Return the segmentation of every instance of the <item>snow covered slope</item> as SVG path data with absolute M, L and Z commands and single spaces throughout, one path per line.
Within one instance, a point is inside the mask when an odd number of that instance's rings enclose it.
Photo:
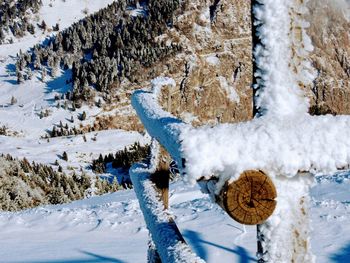
M 35 28 L 34 37 L 26 31 L 24 38 L 16 38 L 10 33 L 7 34 L 7 38 L 12 37 L 13 42 L 23 46 L 23 41 L 34 38 L 41 38 L 45 36 L 42 32 L 38 25 L 44 20 L 49 30 L 58 23 L 60 30 L 65 28 L 87 15 L 95 12 L 113 2 L 113 0 L 102 0 L 98 1 L 86 0 L 72 0 L 68 1 L 62 0 L 42 0 L 43 4 L 36 15 L 31 12 L 27 16 L 29 22 L 33 24 Z M 17 0 L 12 2 L 18 2 Z
M 146 254 L 148 234 L 134 192 L 129 190 L 76 202 L 66 205 L 50 206 L 38 208 L 16 213 L 0 213 L 0 254 L 1 262 L 118 262 L 141 263 L 146 262 Z M 180 181 L 171 185 L 171 194 L 170 201 L 177 223 L 185 238 L 199 256 L 208 262 L 255 262 L 256 242 L 256 227 L 245 227 L 233 221 L 224 212 L 197 189 L 184 186 Z M 312 205 L 311 212 L 313 224 L 312 246 L 318 262 L 323 263 L 337 262 L 341 263 L 350 262 L 350 226 L 348 222 L 350 215 L 350 194 L 348 190 L 350 186 L 349 173 L 336 178 L 331 176 L 320 178 L 318 184 L 312 190 Z
M 18 85 L 15 71 L 16 55 L 20 50 L 25 51 L 34 45 L 43 41 L 50 33 L 37 30 L 35 35 L 28 34 L 13 44 L 0 45 L 0 127 L 6 126 L 13 136 L 0 136 L 1 153 L 10 154 L 15 157 L 26 158 L 30 161 L 52 164 L 65 150 L 71 158 L 68 163 L 62 163 L 62 166 L 83 167 L 100 154 L 114 153 L 128 145 L 132 144 L 136 141 L 146 142 L 138 132 L 128 132 L 117 130 L 97 132 L 86 134 L 87 142 L 83 141 L 83 136 L 67 137 L 53 138 L 49 141 L 42 139 L 55 125 L 68 123 L 69 127 L 91 124 L 96 117 L 103 114 L 101 108 L 84 106 L 74 112 L 56 106 L 55 96 L 60 96 L 71 88 L 65 82 L 71 72 L 60 72 L 56 78 L 47 77 L 45 82 L 41 81 L 40 74 L 35 73 L 32 79 Z M 87 15 L 107 6 L 112 0 L 95 1 L 91 0 L 72 0 L 68 1 L 54 0 L 44 0 L 37 18 L 33 17 L 33 20 L 45 21 L 49 28 L 58 23 L 61 30 Z M 83 121 L 78 120 L 83 111 L 87 111 L 87 119 Z M 48 117 L 40 118 L 40 112 L 50 112 Z M 11 98 L 15 98 L 16 102 L 11 106 Z M 69 122 L 73 119 L 74 123 Z

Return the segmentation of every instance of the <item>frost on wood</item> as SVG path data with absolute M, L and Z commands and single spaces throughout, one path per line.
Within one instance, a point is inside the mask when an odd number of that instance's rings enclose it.
M 258 254 L 258 259 L 263 259 L 263 262 L 279 262 L 283 263 L 296 262 L 315 262 L 315 256 L 311 253 L 310 231 L 310 221 L 308 212 L 310 199 L 309 194 L 309 188 L 314 179 L 308 174 L 299 174 L 291 179 L 285 178 L 279 178 L 274 181 L 278 193 L 277 202 L 277 206 L 274 213 L 260 228 L 261 232 L 259 238 L 263 248 L 264 254 Z
M 237 179 L 240 174 L 247 170 L 262 170 L 272 177 L 281 175 L 289 177 L 295 176 L 299 171 L 309 171 L 313 173 L 332 173 L 349 167 L 350 159 L 350 116 L 333 116 L 329 115 L 313 117 L 306 114 L 285 119 L 267 115 L 249 122 L 233 124 L 223 124 L 212 127 L 207 126 L 196 128 L 187 125 L 169 113 L 161 109 L 153 93 L 138 90 L 133 96 L 132 103 L 149 134 L 161 143 L 178 163 L 187 181 L 193 183 L 204 177 L 208 179 L 214 175 L 219 177 L 221 187 L 228 179 Z M 182 160 L 186 160 L 186 166 L 182 167 Z
M 310 38 L 305 34 L 308 23 L 302 20 L 302 16 L 307 12 L 306 1 L 300 0 L 257 0 L 258 4 L 254 5 L 255 24 L 257 28 L 257 36 L 262 44 L 255 46 L 254 55 L 258 70 L 255 74 L 257 80 L 255 101 L 259 116 L 263 115 L 264 128 L 259 133 L 258 140 L 248 139 L 262 153 L 259 157 L 251 153 L 249 157 L 264 162 L 265 170 L 269 171 L 276 186 L 278 194 L 277 207 L 272 217 L 259 227 L 258 237 L 262 248 L 258 257 L 261 262 L 314 262 L 315 258 L 311 253 L 309 238 L 309 220 L 307 215 L 309 196 L 309 190 L 312 183 L 308 175 L 300 174 L 299 171 L 322 172 L 334 172 L 338 169 L 343 169 L 348 167 L 350 159 L 350 146 L 346 139 L 349 135 L 348 130 L 350 118 L 345 116 L 339 117 L 328 116 L 312 117 L 307 114 L 309 106 L 308 101 L 302 91 L 303 87 L 312 84 L 315 74 L 308 57 L 313 48 Z M 294 176 L 289 179 L 273 175 L 281 175 Z M 260 119 L 252 122 L 259 123 Z M 252 160 L 257 165 L 261 165 Z
M 138 198 L 143 215 L 148 228 L 152 235 L 152 239 L 163 262 L 203 263 L 205 262 L 194 254 L 186 243 L 182 239 L 173 223 L 172 219 L 168 211 L 164 210 L 164 205 L 160 200 L 159 192 L 157 192 L 156 187 L 151 180 L 151 175 L 155 172 L 157 160 L 155 153 L 158 149 L 153 148 L 153 157 L 150 162 L 150 164 L 141 163 L 133 165 L 130 170 L 130 174 L 133 184 L 135 192 Z
M 210 176 L 214 174 L 220 175 L 220 180 L 224 183 L 228 178 L 237 179 L 240 174 L 247 170 L 263 170 L 271 177 L 281 175 L 292 177 L 300 171 L 310 171 L 316 173 L 331 173 L 341 169 L 347 168 L 350 162 L 350 129 L 350 116 L 332 116 L 328 115 L 315 117 L 307 116 L 303 118 L 283 119 L 272 118 L 265 116 L 248 122 L 235 124 L 224 124 L 213 127 L 194 128 L 183 130 L 181 134 L 182 148 L 182 154 L 186 160 L 186 168 L 187 176 L 192 180 Z
M 306 33 L 306 28 L 310 25 L 302 19 L 302 15 L 308 11 L 306 7 L 306 1 L 294 0 L 259 0 L 259 4 L 254 7 L 255 23 L 258 27 L 257 34 L 262 44 L 255 47 L 254 54 L 258 70 L 255 74 L 258 80 L 257 85 L 256 104 L 259 109 L 260 114 L 287 115 L 305 113 L 308 111 L 308 102 L 300 88 L 311 84 L 315 77 L 315 72 L 307 58 L 309 54 L 313 49 L 311 40 Z
M 132 97 L 132 104 L 138 115 L 138 116 L 145 127 L 148 133 L 160 143 L 169 153 L 172 157 L 178 163 L 180 170 L 182 167 L 182 155 L 180 147 L 180 133 L 187 125 L 169 113 L 164 111 L 159 105 L 157 99 L 157 95 L 160 88 L 154 87 L 154 93 L 140 90 L 135 92 Z

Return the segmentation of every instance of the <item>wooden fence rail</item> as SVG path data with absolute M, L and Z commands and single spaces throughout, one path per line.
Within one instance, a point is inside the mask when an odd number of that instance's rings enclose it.
M 169 170 L 159 166 L 158 157 L 158 152 L 154 141 L 152 155 L 150 159 L 132 166 L 130 170 L 131 179 L 147 226 L 151 234 L 149 242 L 148 259 L 148 263 L 167 262 L 184 262 L 203 263 L 204 261 L 195 255 L 186 243 L 172 217 L 168 212 L 168 198 L 169 176 Z
M 209 185 L 208 180 L 197 180 L 202 187 L 206 187 L 205 192 L 209 192 L 214 198 L 217 204 L 225 210 L 227 214 L 237 221 L 249 225 L 255 225 L 263 222 L 273 213 L 275 206 L 276 190 L 271 180 L 262 171 L 245 171 L 237 181 L 233 182 L 228 180 L 219 192 L 215 188 L 207 187 Z M 157 101 L 158 99 L 153 93 L 144 91 L 136 91 L 132 97 L 132 104 L 149 134 L 158 141 L 177 163 L 182 174 L 185 174 L 186 160 L 182 155 L 180 134 L 182 130 L 191 128 L 191 126 L 185 123 L 166 112 L 162 110 Z M 215 177 L 209 178 L 213 181 L 217 180 Z

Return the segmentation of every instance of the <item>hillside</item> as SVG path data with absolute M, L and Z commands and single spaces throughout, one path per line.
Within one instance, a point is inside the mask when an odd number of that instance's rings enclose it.
M 193 126 L 243 122 L 251 120 L 253 116 L 251 10 L 250 1 L 208 0 L 156 0 L 152 1 L 142 0 L 41 0 L 37 1 L 5 0 L 0 5 L 0 234 L 0 262 L 146 262 L 148 232 L 137 201 L 127 172 L 132 162 L 142 159 L 148 150 L 151 140 L 131 105 L 131 94 L 138 89 L 152 90 L 152 80 L 158 77 L 170 77 L 176 82 L 175 86 L 168 85 L 160 94 L 162 107 Z M 313 84 L 303 87 L 310 102 L 309 112 L 313 115 L 337 115 L 350 114 L 350 32 L 350 2 L 345 0 L 309 0 L 308 5 L 310 11 L 302 15 L 310 24 L 308 30 L 314 49 L 310 57 L 317 76 Z M 185 185 L 178 177 L 171 184 L 170 200 L 172 212 L 186 240 L 197 254 L 208 262 L 256 262 L 256 227 L 245 227 L 233 221 L 197 187 Z M 336 175 L 317 175 L 311 194 L 311 211 L 313 231 L 311 243 L 318 262 L 350 262 L 350 228 L 347 223 L 350 217 L 349 172 Z

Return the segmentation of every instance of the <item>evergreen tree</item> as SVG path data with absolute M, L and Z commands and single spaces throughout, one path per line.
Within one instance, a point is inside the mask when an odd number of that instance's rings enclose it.
M 40 25 L 40 28 L 44 31 L 48 30 L 47 29 L 47 25 L 45 21 L 43 19 Z
M 68 155 L 65 150 L 62 155 L 62 159 L 66 161 L 68 161 Z
M 80 116 L 80 120 L 82 121 L 86 120 L 87 115 L 85 111 L 83 111 L 83 112 Z

